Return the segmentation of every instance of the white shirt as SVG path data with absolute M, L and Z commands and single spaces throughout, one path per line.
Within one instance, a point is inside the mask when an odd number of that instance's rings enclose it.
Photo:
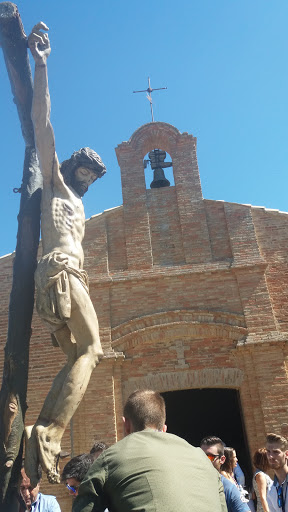
M 270 512 L 282 512 L 283 509 L 287 512 L 288 512 L 288 475 L 287 475 L 285 480 L 282 484 L 283 494 L 284 507 L 279 507 L 278 504 L 278 499 L 277 490 L 279 487 L 279 483 L 277 477 L 275 476 L 273 484 L 269 490 L 267 492 L 267 500 Z

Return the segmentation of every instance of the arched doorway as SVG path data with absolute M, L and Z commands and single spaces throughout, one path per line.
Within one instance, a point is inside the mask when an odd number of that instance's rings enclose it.
M 211 435 L 215 435 L 221 438 L 227 446 L 232 446 L 236 450 L 239 463 L 245 474 L 246 480 L 246 485 L 250 487 L 251 475 L 252 471 L 245 429 L 243 421 L 239 392 L 233 389 L 209 389 L 194 389 L 166 392 L 162 393 L 166 403 L 168 432 L 173 433 L 183 438 L 193 445 L 198 447 L 202 438 Z

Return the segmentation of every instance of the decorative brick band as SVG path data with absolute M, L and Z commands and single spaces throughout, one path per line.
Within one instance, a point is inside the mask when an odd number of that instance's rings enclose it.
M 150 374 L 144 377 L 135 378 L 131 378 L 124 382 L 122 387 L 123 393 L 123 401 L 125 401 L 130 394 L 137 389 L 152 389 L 156 391 L 163 392 L 187 389 L 212 388 L 224 388 L 239 389 L 242 383 L 244 376 L 243 371 L 237 368 L 210 368 L 212 369 L 190 370 L 178 372 Z
M 129 141 L 122 142 L 116 149 L 116 154 L 130 147 L 141 153 L 142 159 L 146 153 L 152 149 L 158 147 L 166 151 L 170 154 L 175 150 L 178 141 L 184 137 L 185 138 L 189 137 L 189 140 L 194 140 L 193 136 L 186 134 L 181 134 L 179 130 L 170 124 L 162 122 L 152 122 L 154 123 L 149 123 L 142 126 L 133 133 Z
M 115 327 L 112 331 L 112 347 L 117 350 L 124 351 L 141 344 L 155 342 L 162 340 L 165 333 L 165 341 L 188 338 L 193 339 L 201 337 L 234 339 L 238 341 L 244 338 L 247 334 L 247 330 L 244 326 L 244 318 L 240 315 L 236 315 L 220 312 L 198 311 L 170 311 L 162 313 L 158 313 L 141 317 Z

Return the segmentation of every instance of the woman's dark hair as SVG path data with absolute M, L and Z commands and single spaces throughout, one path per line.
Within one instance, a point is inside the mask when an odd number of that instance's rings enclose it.
M 257 450 L 256 450 L 253 456 L 253 464 L 255 467 L 256 468 L 264 472 L 266 472 L 269 466 L 266 448 L 261 448 Z
M 234 448 L 228 447 L 224 447 L 224 455 L 226 458 L 225 462 L 223 463 L 221 467 L 221 471 L 225 471 L 228 473 L 232 473 L 234 468 L 233 467 L 233 452 L 235 452 Z

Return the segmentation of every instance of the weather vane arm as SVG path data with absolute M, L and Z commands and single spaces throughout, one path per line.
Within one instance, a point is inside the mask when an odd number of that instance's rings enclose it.
M 150 104 L 150 108 L 152 120 L 153 123 L 154 121 L 154 117 L 153 108 L 152 97 L 151 95 L 153 91 L 159 90 L 163 90 L 167 89 L 167 87 L 155 88 L 151 88 L 150 79 L 148 76 L 148 88 L 144 90 L 141 90 L 133 91 L 133 93 L 139 93 L 146 92 L 147 94 L 147 98 Z

